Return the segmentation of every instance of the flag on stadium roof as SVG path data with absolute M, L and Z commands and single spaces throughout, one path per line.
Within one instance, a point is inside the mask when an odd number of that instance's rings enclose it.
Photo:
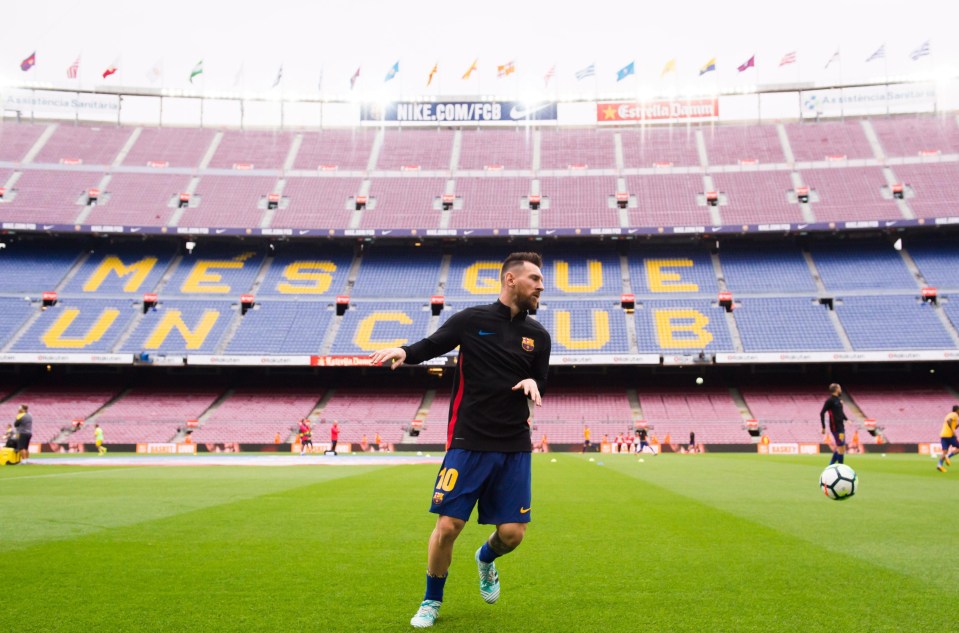
M 794 51 L 788 53 L 784 55 L 779 64 L 780 67 L 786 65 L 795 63 L 797 60 L 797 53 Z
M 620 81 L 631 75 L 635 75 L 635 62 L 631 60 L 631 62 L 619 70 L 617 72 L 616 82 Z
M 755 67 L 755 55 L 751 56 L 751 57 L 738 67 L 738 72 L 743 72 L 750 68 Z
M 192 85 L 193 79 L 197 76 L 203 73 L 203 60 L 200 60 L 193 68 L 190 74 L 189 80 Z
M 593 63 L 575 73 L 577 80 L 581 80 L 595 75 L 595 63 Z
M 471 75 L 477 69 L 478 57 L 472 63 L 468 69 L 461 78 L 465 80 L 469 80 Z
M 399 61 L 396 61 L 390 68 L 387 73 L 383 82 L 387 82 L 393 79 L 399 71 Z
M 281 64 L 278 70 L 277 76 L 276 77 L 272 85 L 272 88 L 276 88 L 280 83 L 282 79 L 283 71 L 283 65 Z
M 36 52 L 34 52 L 22 61 L 20 65 L 21 70 L 25 72 L 30 70 L 36 63 Z
M 146 73 L 146 77 L 149 83 L 154 83 L 162 78 L 163 70 L 163 64 L 162 59 L 156 62 Z
M 834 61 L 838 61 L 840 58 L 840 52 L 838 48 L 835 53 L 830 58 L 827 62 L 824 68 L 824 69 L 828 69 L 828 68 Z
M 709 72 L 716 70 L 716 59 L 715 57 L 711 59 L 703 66 L 702 66 L 699 72 L 699 77 Z
M 510 61 L 503 65 L 497 66 L 497 77 L 500 78 L 506 77 L 511 74 L 515 73 L 515 65 L 513 61 Z
M 915 61 L 924 56 L 930 55 L 931 51 L 931 40 L 927 40 L 922 43 L 920 47 L 913 51 L 910 55 L 911 59 Z
M 880 48 L 876 50 L 873 54 L 866 59 L 866 63 L 879 59 L 883 59 L 885 56 L 885 43 Z
M 67 72 L 67 78 L 72 79 L 76 79 L 78 76 L 78 72 L 80 60 L 79 54 L 75 61 L 68 67 Z
M 438 63 L 437 61 L 432 69 L 429 74 L 428 78 L 427 87 L 429 87 L 435 75 L 438 71 Z
M 544 78 L 544 82 L 546 88 L 550 81 L 555 75 L 555 63 L 547 72 Z
M 350 80 L 350 88 L 351 92 L 354 88 L 356 82 L 360 76 L 361 67 L 358 67 L 355 72 L 352 76 Z
M 661 72 L 660 78 L 671 72 L 675 72 L 676 68 L 676 62 L 675 57 L 666 62 Z
M 105 79 L 114 74 L 118 71 L 119 59 L 111 64 L 103 71 L 102 76 Z

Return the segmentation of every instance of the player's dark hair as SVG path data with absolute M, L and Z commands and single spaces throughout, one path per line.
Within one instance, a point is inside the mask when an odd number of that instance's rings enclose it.
M 501 279 L 505 276 L 506 272 L 516 266 L 526 262 L 532 263 L 538 267 L 542 268 L 542 258 L 540 254 L 533 252 L 515 252 L 508 255 L 504 261 L 501 270 Z
M 26 404 L 21 404 L 20 407 L 24 412 L 27 412 L 29 408 L 30 407 Z
M 841 386 L 837 383 L 831 383 L 829 386 L 829 392 L 834 394 L 840 387 Z
M 952 407 L 952 411 L 955 412 L 959 412 L 959 405 L 955 405 Z

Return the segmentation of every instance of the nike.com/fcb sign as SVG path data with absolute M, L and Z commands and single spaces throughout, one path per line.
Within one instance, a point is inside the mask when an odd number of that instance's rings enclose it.
M 557 120 L 557 104 L 553 102 L 531 104 L 508 101 L 483 102 L 395 102 L 384 105 L 370 104 L 364 105 L 361 111 L 361 120 L 365 122 L 380 121 L 405 123 L 454 124 L 467 122 L 474 123 L 517 122 L 531 120 Z
M 662 122 L 693 119 L 700 120 L 717 118 L 719 114 L 719 104 L 718 99 L 661 100 L 640 103 L 632 102 L 597 103 L 597 123 L 612 123 L 626 121 L 639 121 Z

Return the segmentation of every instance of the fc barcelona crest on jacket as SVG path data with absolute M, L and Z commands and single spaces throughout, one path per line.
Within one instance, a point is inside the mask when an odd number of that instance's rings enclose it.
M 534 349 L 534 339 L 527 337 L 522 337 L 522 349 L 528 352 L 532 352 Z

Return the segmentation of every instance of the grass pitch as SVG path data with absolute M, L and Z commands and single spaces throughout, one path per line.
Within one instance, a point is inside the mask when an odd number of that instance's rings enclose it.
M 845 502 L 829 501 L 816 485 L 829 456 L 687 455 L 635 456 L 552 454 L 534 456 L 533 523 L 520 550 L 497 561 L 503 587 L 500 602 L 491 606 L 480 600 L 473 554 L 491 530 L 470 522 L 458 542 L 436 631 L 465 632 L 550 631 L 935 631 L 955 626 L 950 615 L 959 576 L 953 557 L 954 523 L 959 504 L 959 473 L 938 474 L 931 459 L 913 455 L 851 456 L 847 461 L 861 477 L 858 495 Z M 5 597 L 0 631 L 404 631 L 423 594 L 426 544 L 434 519 L 428 512 L 436 466 L 159 467 L 35 466 L 0 468 L 0 535 Z

